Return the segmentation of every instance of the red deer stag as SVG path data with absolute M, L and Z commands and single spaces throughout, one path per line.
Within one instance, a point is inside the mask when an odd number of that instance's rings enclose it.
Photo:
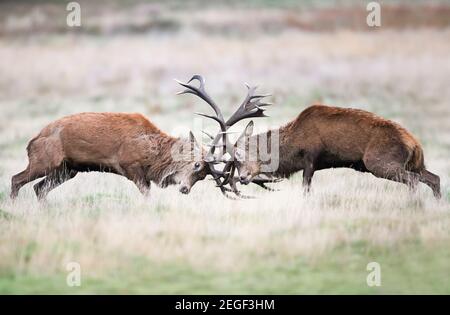
M 203 149 L 199 147 L 191 132 L 189 141 L 172 137 L 164 133 L 143 116 L 139 114 L 111 113 L 80 113 L 57 120 L 49 124 L 34 138 L 30 141 L 27 148 L 29 164 L 25 170 L 12 177 L 11 199 L 17 197 L 19 191 L 22 186 L 38 178 L 46 177 L 33 186 L 38 199 L 44 198 L 48 192 L 75 176 L 79 172 L 97 171 L 113 173 L 124 176 L 135 183 L 143 194 L 149 193 L 151 181 L 163 187 L 174 184 L 180 184 L 180 192 L 187 194 L 196 182 L 205 178 L 208 173 L 207 163 L 203 161 Z
M 364 110 L 342 108 L 319 105 L 313 105 L 300 113 L 296 119 L 277 130 L 279 137 L 279 163 L 278 168 L 269 174 L 276 176 L 286 178 L 298 171 L 303 170 L 303 185 L 308 192 L 315 171 L 330 168 L 345 167 L 364 172 L 369 172 L 378 177 L 406 184 L 413 189 L 417 186 L 418 182 L 423 182 L 431 188 L 436 198 L 441 198 L 440 185 L 440 178 L 425 168 L 423 150 L 420 144 L 412 134 L 395 122 L 384 119 Z M 251 136 L 254 123 L 250 122 L 234 147 L 233 154 L 241 183 L 248 184 L 256 176 L 261 173 L 261 162 L 256 151 L 250 147 L 258 144 L 258 138 L 262 135 Z M 262 138 L 270 142 L 269 130 Z

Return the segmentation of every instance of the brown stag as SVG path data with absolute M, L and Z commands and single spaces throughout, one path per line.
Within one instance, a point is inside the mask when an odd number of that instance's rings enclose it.
M 79 172 L 97 171 L 108 172 L 124 176 L 135 183 L 143 194 L 149 194 L 151 181 L 163 187 L 174 184 L 180 184 L 180 192 L 187 194 L 197 181 L 205 178 L 208 173 L 207 163 L 203 161 L 204 155 L 203 149 L 197 144 L 192 134 L 188 140 L 175 138 L 164 133 L 141 114 L 111 113 L 81 113 L 62 118 L 49 124 L 35 137 L 30 141 L 27 148 L 29 163 L 26 169 L 12 177 L 11 199 L 17 197 L 19 191 L 22 186 L 34 180 L 45 177 L 33 187 L 39 199 L 44 198 L 48 192 L 75 176 Z
M 246 185 L 262 172 L 261 168 L 262 164 L 257 151 L 251 147 L 261 145 L 260 141 L 271 141 L 270 133 L 277 132 L 279 136 L 279 164 L 277 169 L 270 172 L 270 175 L 286 178 L 298 171 L 303 170 L 303 185 L 308 192 L 315 171 L 329 168 L 346 167 L 362 172 L 369 172 L 378 177 L 406 184 L 413 189 L 421 182 L 429 186 L 432 190 L 436 198 L 440 198 L 440 178 L 425 168 L 423 150 L 420 144 L 413 135 L 397 123 L 382 118 L 364 110 L 317 105 L 313 105 L 299 114 L 297 118 L 277 130 L 271 130 L 263 134 L 252 136 L 253 123 L 250 122 L 235 146 L 233 152 L 241 183 Z

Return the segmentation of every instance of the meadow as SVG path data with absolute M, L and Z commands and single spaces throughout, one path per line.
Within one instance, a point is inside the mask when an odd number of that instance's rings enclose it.
M 269 7 L 248 10 L 206 8 L 195 13 L 179 10 L 168 13 L 158 6 L 156 31 L 129 32 L 45 33 L 0 36 L 0 293 L 81 293 L 288 294 L 337 293 L 390 294 L 397 293 L 450 294 L 450 88 L 450 31 L 449 27 L 393 28 L 370 30 L 336 29 L 332 31 L 308 31 L 291 24 L 292 11 Z M 242 190 L 258 198 L 234 201 L 224 198 L 211 180 L 196 183 L 189 195 L 181 195 L 175 187 L 161 189 L 153 185 L 150 198 L 143 197 L 133 183 L 120 176 L 96 173 L 82 174 L 51 192 L 44 202 L 37 202 L 31 185 L 24 186 L 14 203 L 9 198 L 11 176 L 26 168 L 26 143 L 50 121 L 69 114 L 90 111 L 141 112 L 162 129 L 173 135 L 187 137 L 190 128 L 201 139 L 201 127 L 214 132 L 215 124 L 194 116 L 194 112 L 207 111 L 206 105 L 191 96 L 175 95 L 180 89 L 173 79 L 186 80 L 197 72 L 207 78 L 207 89 L 229 115 L 247 93 L 243 82 L 258 84 L 261 92 L 273 93 L 267 119 L 255 121 L 257 130 L 283 125 L 312 103 L 319 102 L 335 106 L 361 108 L 401 123 L 417 137 L 423 145 L 427 168 L 441 177 L 442 200 L 435 200 L 430 189 L 423 185 L 413 194 L 405 186 L 346 169 L 323 170 L 315 174 L 311 194 L 303 195 L 301 187 L 302 173 L 276 185 L 278 192 L 269 192 L 250 186 Z M 81 267 L 81 286 L 69 287 L 66 282 L 68 262 L 78 262 Z M 366 282 L 368 262 L 378 262 L 381 267 L 381 286 L 369 287 Z M 260 28 L 274 21 L 285 21 L 274 28 Z M 111 22 L 105 14 L 99 25 L 109 27 Z

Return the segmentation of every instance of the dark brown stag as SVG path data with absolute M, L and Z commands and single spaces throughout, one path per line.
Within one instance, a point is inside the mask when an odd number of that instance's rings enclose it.
M 97 171 L 113 173 L 124 176 L 135 183 L 143 194 L 148 194 L 150 189 L 150 183 L 154 182 L 163 187 L 174 184 L 180 184 L 180 192 L 187 194 L 196 181 L 204 179 L 208 171 L 208 165 L 203 161 L 204 155 L 203 150 L 196 142 L 191 132 L 189 140 L 174 138 L 161 131 L 142 115 L 138 114 L 112 113 L 82 113 L 62 118 L 53 122 L 47 126 L 35 137 L 30 141 L 27 148 L 29 161 L 27 168 L 12 178 L 11 198 L 17 197 L 19 191 L 22 186 L 36 179 L 44 177 L 41 181 L 34 185 L 34 189 L 39 199 L 45 197 L 49 191 L 76 176 L 77 172 Z
M 260 159 L 256 150 L 251 150 L 252 146 L 259 145 L 261 140 L 271 141 L 270 133 L 277 132 L 279 136 L 279 166 L 268 174 L 281 177 L 288 177 L 298 171 L 303 170 L 303 185 L 308 191 L 315 171 L 330 168 L 345 167 L 364 172 L 369 172 L 377 177 L 403 183 L 414 189 L 420 181 L 431 188 L 436 198 L 440 198 L 440 178 L 425 168 L 423 150 L 420 144 L 412 134 L 395 122 L 384 119 L 364 110 L 342 108 L 319 105 L 314 105 L 301 112 L 297 118 L 279 129 L 269 131 L 265 134 L 251 136 L 253 127 L 252 121 L 247 127 L 234 149 L 235 162 L 242 184 L 248 184 L 254 178 L 262 172 Z
M 205 90 L 205 81 L 203 77 L 199 75 L 195 75 L 186 83 L 176 81 L 181 85 L 187 89 L 178 93 L 179 94 L 191 93 L 197 96 L 204 100 L 214 111 L 214 115 L 210 115 L 201 113 L 196 114 L 212 119 L 219 124 L 220 130 L 216 136 L 212 136 L 208 134 L 212 141 L 209 145 L 209 149 L 204 161 L 208 163 L 209 168 L 209 172 L 224 195 L 230 198 L 227 192 L 232 192 L 241 197 L 248 198 L 248 196 L 242 195 L 235 185 L 240 181 L 235 175 L 235 165 L 233 159 L 233 146 L 230 142 L 228 136 L 230 127 L 240 121 L 248 118 L 267 117 L 264 113 L 266 107 L 272 104 L 263 102 L 262 99 L 270 95 L 261 95 L 255 94 L 256 88 L 246 85 L 248 89 L 248 94 L 242 103 L 232 115 L 229 119 L 225 120 L 221 110 L 208 94 Z M 251 182 L 271 191 L 272 189 L 266 186 L 266 183 L 279 181 L 273 177 L 262 177 L 254 175 Z M 195 80 L 199 82 L 199 87 L 188 84 Z M 217 169 L 215 165 L 225 163 L 223 169 Z M 227 160 L 223 158 L 227 152 L 231 158 Z M 226 188 L 227 184 L 231 188 Z

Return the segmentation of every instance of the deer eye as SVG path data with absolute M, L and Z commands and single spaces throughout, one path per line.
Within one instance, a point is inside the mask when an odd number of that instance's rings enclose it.
M 201 165 L 200 162 L 196 162 L 194 165 L 194 169 L 197 170 L 199 169 Z

